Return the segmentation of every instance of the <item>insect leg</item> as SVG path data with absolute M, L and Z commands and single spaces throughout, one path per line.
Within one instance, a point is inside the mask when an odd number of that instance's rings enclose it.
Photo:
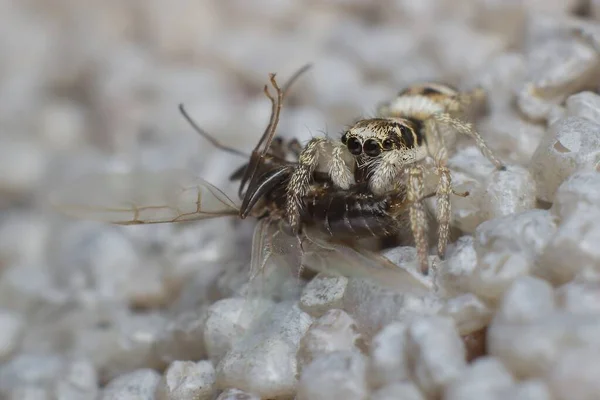
M 437 122 L 441 124 L 446 125 L 454 129 L 458 132 L 474 139 L 482 154 L 492 162 L 498 170 L 505 170 L 506 168 L 502 162 L 496 158 L 496 157 L 480 135 L 473 127 L 470 123 L 466 123 L 459 120 L 446 113 L 437 113 L 439 114 L 434 114 L 432 118 Z
M 408 188 L 407 195 L 410 206 L 409 213 L 411 228 L 413 234 L 419 262 L 422 274 L 427 274 L 429 269 L 428 255 L 427 222 L 424 206 L 422 202 L 424 188 L 423 179 L 423 170 L 421 166 L 417 165 L 409 168 L 407 172 L 408 180 Z

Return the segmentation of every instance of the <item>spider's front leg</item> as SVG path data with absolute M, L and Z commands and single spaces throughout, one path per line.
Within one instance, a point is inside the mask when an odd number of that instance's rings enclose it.
M 328 173 L 333 185 L 342 189 L 348 189 L 354 182 L 354 177 L 352 169 L 348 166 L 344 158 L 344 148 L 339 144 L 326 138 L 312 138 L 301 151 L 298 158 L 298 165 L 294 170 L 287 185 L 286 204 L 285 208 L 288 222 L 292 231 L 296 234 L 300 232 L 300 212 L 302 205 L 302 198 L 307 195 L 311 185 L 314 173 L 321 162 L 326 161 L 326 166 Z
M 428 255 L 427 224 L 426 214 L 423 202 L 424 182 L 424 172 L 421 165 L 414 165 L 409 167 L 406 173 L 408 178 L 407 199 L 410 204 L 409 217 L 420 267 L 422 274 L 428 274 L 429 266 Z

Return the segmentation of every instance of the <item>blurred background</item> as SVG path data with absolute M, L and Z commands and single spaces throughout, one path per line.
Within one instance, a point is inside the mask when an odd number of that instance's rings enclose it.
M 232 294 L 246 275 L 223 278 L 225 259 L 231 255 L 231 243 L 240 236 L 229 221 L 212 221 L 175 227 L 166 225 L 123 228 L 73 220 L 58 215 L 47 205 L 49 191 L 77 176 L 93 171 L 126 171 L 132 168 L 188 168 L 233 194 L 236 188 L 226 181 L 230 172 L 245 160 L 215 150 L 189 127 L 176 109 L 182 102 L 199 125 L 223 142 L 246 152 L 254 146 L 268 120 L 271 105 L 261 92 L 270 72 L 276 72 L 281 83 L 308 61 L 314 65 L 294 86 L 284 106 L 279 134 L 305 141 L 315 135 L 336 136 L 359 116 L 373 115 L 374 107 L 414 81 L 433 79 L 464 87 L 483 80 L 490 65 L 501 56 L 521 54 L 528 46 L 527 39 L 543 29 L 545 19 L 565 15 L 600 16 L 600 1 L 573 0 L 179 0 L 0 0 L 0 363 L 0 392 L 19 386 L 18 368 L 45 365 L 47 377 L 59 365 L 65 368 L 64 354 L 84 360 L 101 382 L 142 365 L 159 368 L 184 353 L 201 359 L 204 351 L 201 344 L 183 346 L 165 333 L 165 326 L 190 307 Z

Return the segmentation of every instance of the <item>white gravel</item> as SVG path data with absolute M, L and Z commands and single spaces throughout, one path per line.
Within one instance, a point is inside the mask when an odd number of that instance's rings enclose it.
M 592 400 L 600 393 L 600 104 L 600 0 L 447 0 L 370 2 L 357 0 L 175 0 L 32 1 L 0 3 L 0 249 L 0 398 L 88 400 L 279 399 L 467 400 L 471 399 Z M 269 72 L 277 72 L 281 82 L 308 61 L 315 66 L 293 86 L 283 110 L 279 134 L 304 140 L 325 133 L 334 138 L 357 118 L 372 115 L 378 104 L 417 80 L 434 79 L 467 89 L 479 84 L 488 92 L 486 106 L 469 116 L 495 153 L 509 166 L 497 172 L 468 138 L 460 138 L 448 159 L 457 191 L 470 191 L 467 198 L 452 196 L 452 224 L 455 230 L 445 260 L 432 256 L 432 275 L 414 279 L 415 249 L 404 246 L 384 253 L 412 286 L 402 291 L 354 276 L 329 276 L 322 272 L 305 284 L 294 275 L 276 295 L 282 302 L 260 299 L 245 301 L 243 296 L 258 289 L 248 282 L 252 221 L 217 220 L 178 225 L 119 227 L 69 219 L 49 208 L 48 194 L 60 184 L 92 170 L 121 171 L 183 167 L 199 174 L 234 197 L 236 188 L 227 177 L 243 160 L 215 150 L 192 130 L 176 110 L 184 102 L 194 119 L 222 142 L 248 153 L 268 121 L 269 105 L 261 92 Z M 280 287 L 280 278 L 259 276 L 263 287 Z M 258 320 L 247 319 L 252 306 L 268 311 Z M 485 354 L 471 362 L 473 339 Z M 587 7 L 591 17 L 584 23 L 574 15 Z M 588 34 L 588 41 L 573 34 L 580 27 Z

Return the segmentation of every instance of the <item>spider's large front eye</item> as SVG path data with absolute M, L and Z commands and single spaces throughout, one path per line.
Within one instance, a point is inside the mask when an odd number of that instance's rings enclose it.
M 363 148 L 366 154 L 371 157 L 375 157 L 379 155 L 381 152 L 381 148 L 379 144 L 376 140 L 372 139 L 369 139 L 364 143 Z
M 351 154 L 356 155 L 360 155 L 362 152 L 362 145 L 360 141 L 356 138 L 355 137 L 351 137 L 347 139 L 347 144 L 346 142 L 347 147 Z
M 393 141 L 390 139 L 385 139 L 382 144 L 384 150 L 392 150 L 393 146 Z

